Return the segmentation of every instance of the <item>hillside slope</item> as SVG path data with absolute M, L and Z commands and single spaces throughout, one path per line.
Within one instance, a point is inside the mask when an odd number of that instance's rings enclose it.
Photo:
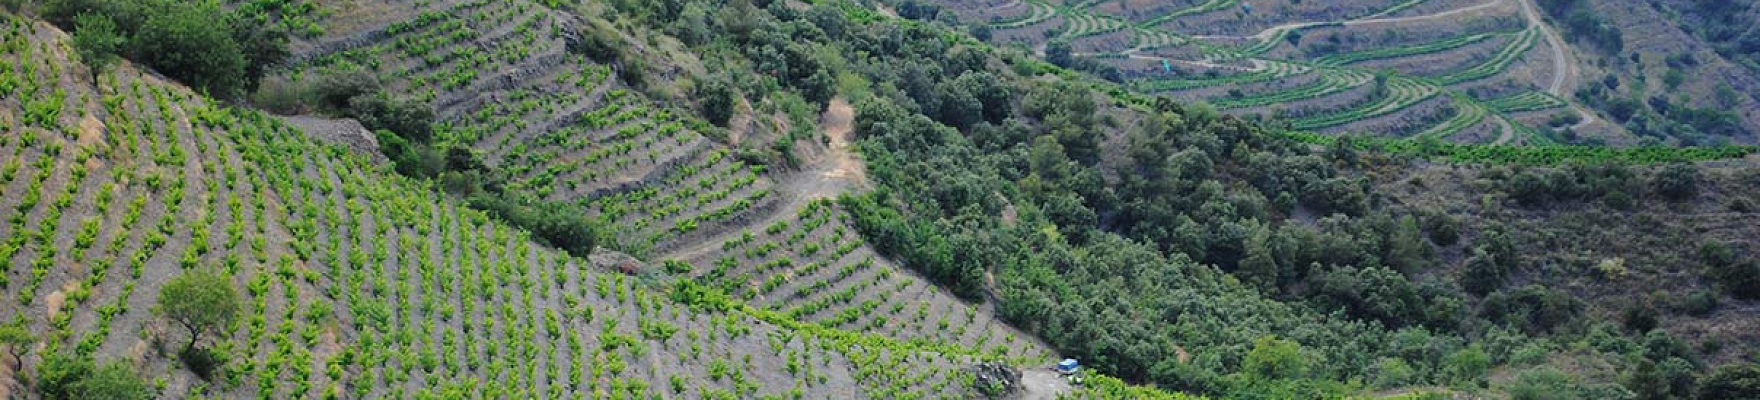
M 621 77 L 628 64 L 602 64 L 569 49 L 569 44 L 591 34 L 595 26 L 576 14 L 518 0 L 388 4 L 374 12 L 429 16 L 420 26 L 343 23 L 375 33 L 333 32 L 293 58 L 312 61 L 295 66 L 290 73 L 314 75 L 330 69 L 364 66 L 391 86 L 431 97 L 443 127 L 438 140 L 473 148 L 487 163 L 512 174 L 510 190 L 534 194 L 537 200 L 580 205 L 608 231 L 606 247 L 626 251 L 657 264 L 673 258 L 693 265 L 691 276 L 705 276 L 734 295 L 797 318 L 860 332 L 882 333 L 904 340 L 946 341 L 1048 363 L 1050 353 L 1034 340 L 873 252 L 833 207 L 816 201 L 834 198 L 854 186 L 848 176 L 833 173 L 850 160 L 822 156 L 790 171 L 755 163 L 709 135 L 715 129 L 683 110 L 652 100 Z M 419 56 L 423 54 L 499 54 L 485 63 L 464 55 L 433 63 Z M 429 43 L 419 53 L 404 43 Z M 345 22 L 355 15 L 345 13 L 332 19 Z
M 125 64 L 89 80 L 84 66 L 70 58 L 67 37 L 49 25 L 6 14 L 0 82 L 12 88 L 3 99 L 5 194 L 0 237 L 5 237 L 4 320 L 22 322 L 41 340 L 22 351 L 22 364 L 6 363 L 0 387 L 12 396 L 30 396 L 24 375 L 50 354 L 71 353 L 133 364 L 156 382 L 158 396 L 403 398 L 484 397 L 886 398 L 964 396 L 963 366 L 977 361 L 986 351 L 931 341 L 906 341 L 847 333 L 781 319 L 772 313 L 731 303 L 709 308 L 681 305 L 652 279 L 624 275 L 532 242 L 526 234 L 459 205 L 339 144 L 320 142 L 266 114 L 222 106 Z M 230 361 L 213 381 L 205 381 L 185 369 L 170 355 L 186 337 L 153 312 L 154 298 L 165 281 L 194 267 L 223 270 L 247 294 L 244 316 L 210 344 Z
M 1358 134 L 1477 143 L 1544 145 L 1563 143 L 1696 145 L 1755 142 L 1760 123 L 1755 114 L 1760 105 L 1747 97 L 1671 96 L 1668 92 L 1710 93 L 1719 89 L 1751 94 L 1754 75 L 1681 28 L 1691 19 L 1670 18 L 1664 7 L 1693 8 L 1673 1 L 1590 2 L 1570 0 L 1388 0 L 1361 2 L 1218 1 L 910 0 L 914 19 L 954 18 L 991 43 L 1024 46 L 1060 65 L 1090 71 L 1144 92 L 1209 103 L 1236 115 L 1256 115 L 1286 122 L 1291 129 L 1329 134 Z M 1674 105 L 1608 103 L 1610 96 L 1644 100 L 1653 96 L 1674 101 Z M 1719 49 L 1741 48 L 1740 33 L 1721 28 L 1716 35 L 1737 36 Z M 1648 109 L 1634 122 L 1632 108 Z

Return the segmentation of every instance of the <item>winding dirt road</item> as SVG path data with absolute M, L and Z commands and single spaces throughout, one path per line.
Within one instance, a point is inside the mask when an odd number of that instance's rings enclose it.
M 1267 28 L 1253 35 L 1248 36 L 1202 35 L 1192 37 L 1199 39 L 1252 39 L 1262 41 L 1271 39 L 1284 31 L 1338 23 L 1347 26 L 1354 26 L 1397 23 L 1439 19 L 1499 6 L 1510 0 L 1492 0 L 1485 3 L 1431 14 L 1405 17 L 1366 17 L 1353 20 L 1340 21 L 1306 22 L 1288 23 Z
M 1518 0 L 1522 5 L 1524 17 L 1528 20 L 1530 25 L 1538 27 L 1546 40 L 1551 51 L 1554 64 L 1554 76 L 1546 92 L 1561 99 L 1568 98 L 1568 86 L 1575 86 L 1574 82 L 1580 74 L 1577 65 L 1564 41 L 1554 28 L 1546 24 L 1532 0 Z M 1568 107 L 1578 114 L 1580 122 L 1568 128 L 1572 130 L 1579 130 L 1598 122 L 1597 118 L 1591 113 L 1579 106 L 1573 104 Z

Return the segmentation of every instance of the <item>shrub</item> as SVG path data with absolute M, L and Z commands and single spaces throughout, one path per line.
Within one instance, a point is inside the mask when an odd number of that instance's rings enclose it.
M 617 37 L 613 29 L 599 24 L 590 24 L 585 32 L 578 33 L 575 37 L 568 38 L 566 46 L 569 51 L 576 54 L 584 55 L 599 63 L 611 63 L 619 60 L 621 56 L 622 40 Z
M 1622 323 L 1627 330 L 1636 333 L 1641 333 L 1648 332 L 1658 327 L 1660 323 L 1660 313 L 1655 309 L 1647 304 L 1639 303 L 1626 308 L 1622 316 Z
M 1474 382 L 1480 382 L 1490 366 L 1490 357 L 1478 344 L 1454 352 L 1445 357 L 1442 368 L 1448 380 L 1461 383 Z
M 185 363 L 197 376 L 210 381 L 215 378 L 214 372 L 227 363 L 223 353 L 213 350 L 187 347 L 179 352 L 179 359 Z
M 342 113 L 347 113 L 353 99 L 362 96 L 374 95 L 383 91 L 382 85 L 374 75 L 358 68 L 348 68 L 331 71 L 314 78 L 310 86 L 310 97 L 320 108 L 329 112 Z
M 1520 329 L 1531 334 L 1548 333 L 1574 322 L 1585 307 L 1582 301 L 1573 296 L 1537 285 L 1531 285 L 1519 289 L 1498 292 L 1486 297 L 1481 307 L 1481 315 L 1491 322 L 1505 325 Z
M 711 79 L 702 82 L 695 89 L 694 95 L 698 99 L 698 107 L 705 118 L 710 122 L 723 127 L 727 127 L 734 112 L 737 94 L 732 85 L 722 79 Z
M 435 118 L 435 113 L 432 107 L 421 101 L 403 98 L 394 98 L 387 94 L 381 93 L 357 95 L 348 100 L 348 114 L 356 118 L 368 129 L 381 129 L 391 131 L 413 142 L 420 143 L 429 143 L 432 137 L 432 123 Z
M 380 147 L 380 151 L 392 162 L 395 170 L 402 175 L 418 178 L 428 178 L 438 176 L 442 176 L 445 171 L 445 161 L 440 153 L 432 147 L 418 143 L 413 143 L 398 135 L 383 129 L 374 131 Z M 458 193 L 471 193 L 478 185 L 472 184 L 464 187 L 469 189 L 454 191 Z
M 1708 400 L 1718 400 L 1751 399 L 1760 398 L 1760 364 L 1749 363 L 1726 365 L 1718 368 L 1699 380 L 1700 398 Z
M 527 203 L 519 200 L 486 193 L 481 193 L 470 198 L 470 204 L 474 207 L 485 211 L 513 225 L 524 228 L 550 244 L 579 257 L 584 257 L 590 254 L 596 246 L 598 238 L 598 227 L 585 211 L 575 205 L 546 202 Z
M 1551 367 L 1541 367 L 1519 373 L 1509 385 L 1508 391 L 1513 400 L 1563 400 L 1576 398 L 1573 388 L 1576 384 L 1575 379 L 1571 376 Z
M 150 399 L 155 395 L 147 382 L 138 377 L 132 367 L 119 361 L 113 361 L 98 365 L 88 358 L 67 354 L 53 354 L 46 357 L 38 367 L 37 373 L 38 379 L 37 388 L 44 398 L 54 400 L 113 400 Z
M 1738 257 L 1736 252 L 1721 242 L 1711 241 L 1701 246 L 1700 253 L 1706 268 L 1706 276 L 1715 281 L 1733 297 L 1744 299 L 1760 299 L 1760 264 L 1752 260 L 1743 260 Z
M 1690 164 L 1681 163 L 1670 165 L 1660 170 L 1652 180 L 1652 188 L 1659 194 L 1669 199 L 1677 201 L 1689 199 L 1698 194 L 1698 188 L 1701 178 L 1701 174 L 1698 168 Z

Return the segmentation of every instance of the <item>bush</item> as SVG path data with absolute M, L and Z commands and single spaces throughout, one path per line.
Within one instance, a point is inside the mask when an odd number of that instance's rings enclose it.
M 1626 308 L 1622 316 L 1622 322 L 1624 327 L 1629 331 L 1635 333 L 1641 333 L 1648 332 L 1658 327 L 1660 323 L 1660 313 L 1654 308 L 1647 304 L 1639 303 Z
M 1566 400 L 1574 398 L 1569 389 L 1575 384 L 1573 377 L 1549 366 L 1520 372 L 1510 384 L 1508 391 L 1512 400 Z
M 734 112 L 737 94 L 731 85 L 723 79 L 711 79 L 702 82 L 695 89 L 694 97 L 698 98 L 698 106 L 703 116 L 710 122 L 718 126 L 727 127 Z
M 138 377 L 132 367 L 119 361 L 113 361 L 98 365 L 88 358 L 67 354 L 53 354 L 46 357 L 38 367 L 38 391 L 44 398 L 54 400 L 113 400 L 152 399 L 155 394 L 146 381 Z
M 374 132 L 381 151 L 393 164 L 395 170 L 402 175 L 419 178 L 426 178 L 438 176 L 445 172 L 445 161 L 442 157 L 433 147 L 417 143 L 412 143 L 401 136 L 386 130 L 381 129 Z M 469 190 L 454 192 L 469 193 Z
M 1679 312 L 1689 315 L 1702 317 L 1715 312 L 1719 305 L 1719 296 L 1716 292 L 1708 290 L 1696 290 L 1675 300 L 1672 308 Z
M 1707 400 L 1720 400 L 1751 399 L 1760 398 L 1760 364 L 1752 363 L 1742 363 L 1722 366 L 1700 379 L 1700 398 Z
M 1568 325 L 1575 321 L 1585 307 L 1582 301 L 1571 295 L 1536 285 L 1532 285 L 1518 289 L 1498 292 L 1486 297 L 1481 306 L 1481 315 L 1491 322 L 1516 328 L 1531 334 L 1549 333 L 1560 327 Z
M 213 380 L 215 371 L 226 364 L 226 359 L 222 353 L 214 350 L 194 348 L 186 348 L 179 352 L 179 358 L 193 372 L 198 376 L 206 380 Z
M 513 225 L 524 228 L 550 244 L 579 257 L 585 257 L 593 251 L 597 243 L 599 229 L 592 219 L 587 216 L 587 211 L 575 205 L 546 202 L 528 203 L 511 198 L 484 193 L 470 198 L 470 204 L 474 207 L 483 210 Z
M 357 97 L 375 95 L 384 91 L 383 87 L 377 77 L 368 72 L 358 68 L 348 68 L 328 72 L 314 78 L 310 86 L 309 96 L 311 100 L 316 101 L 322 111 L 337 113 L 348 113 L 353 99 Z
M 607 27 L 597 24 L 589 24 L 586 32 L 581 32 L 575 37 L 568 38 L 566 46 L 569 51 L 576 54 L 584 55 L 599 63 L 612 63 L 618 61 L 621 57 L 622 40 L 617 37 L 613 28 Z
M 1658 172 L 1652 181 L 1652 186 L 1657 193 L 1669 199 L 1677 201 L 1687 200 L 1698 194 L 1698 188 L 1701 178 L 1700 170 L 1692 164 L 1672 164 Z
M 1705 275 L 1716 282 L 1733 297 L 1741 299 L 1760 299 L 1760 264 L 1752 260 L 1742 260 L 1733 249 L 1720 242 L 1714 240 L 1701 245 L 1700 254 L 1706 267 Z
M 366 128 L 377 130 L 381 129 L 393 132 L 404 138 L 417 143 L 429 143 L 432 137 L 432 123 L 435 118 L 435 113 L 432 107 L 421 101 L 402 98 L 394 98 L 382 92 L 354 96 L 348 100 L 348 114 L 359 120 Z

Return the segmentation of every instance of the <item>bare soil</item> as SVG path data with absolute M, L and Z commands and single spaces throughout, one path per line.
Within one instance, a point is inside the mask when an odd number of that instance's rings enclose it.
M 1065 378 L 1049 368 L 1043 367 L 1034 367 L 1022 371 L 1022 391 L 1015 399 L 1020 400 L 1053 400 L 1074 390 Z

